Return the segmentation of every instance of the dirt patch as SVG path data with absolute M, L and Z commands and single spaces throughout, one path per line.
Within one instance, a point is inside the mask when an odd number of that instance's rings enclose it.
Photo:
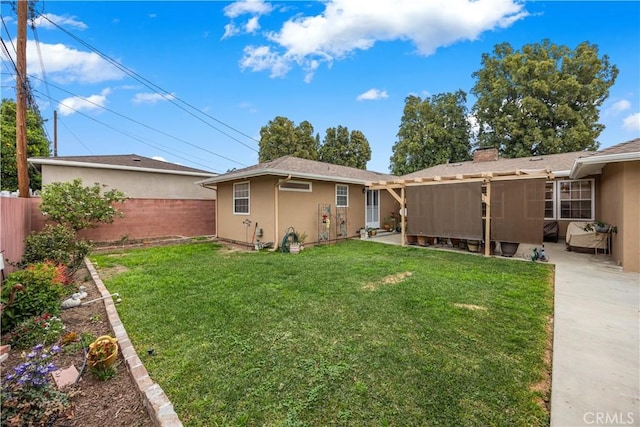
M 379 281 L 375 282 L 370 282 L 364 285 L 363 285 L 362 289 L 366 290 L 373 291 L 377 289 L 382 285 L 388 285 L 397 284 L 401 282 L 408 277 L 412 276 L 412 272 L 409 271 L 405 272 L 401 272 L 391 275 L 385 277 Z
M 83 370 L 84 352 L 81 347 L 75 349 L 68 346 L 55 356 L 53 362 L 58 369 L 64 369 L 74 365 L 80 375 L 76 383 L 63 389 L 71 395 L 71 407 L 48 425 L 55 427 L 114 427 L 127 426 L 150 427 L 154 425 L 144 406 L 143 401 L 136 386 L 128 372 L 121 352 L 117 364 L 117 374 L 111 379 L 104 381 L 99 380 L 85 368 Z M 96 337 L 103 335 L 113 335 L 102 300 L 90 304 L 61 311 L 60 317 L 65 325 L 65 332 L 89 333 Z M 87 296 L 83 301 L 88 301 L 100 297 L 98 290 L 87 270 L 83 267 L 74 276 L 75 283 L 86 287 Z M 2 372 L 8 372 L 23 361 L 20 355 L 23 350 L 12 348 L 6 361 L 2 363 Z
M 462 308 L 474 311 L 487 311 L 487 308 L 483 306 L 473 305 L 475 304 L 469 304 L 455 303 L 454 306 L 460 308 Z
M 530 386 L 530 390 L 531 390 L 540 394 L 536 399 L 538 404 L 549 413 L 550 409 L 551 378 L 553 346 L 553 318 L 549 317 L 547 320 L 546 331 L 548 337 L 543 358 L 544 368 L 541 373 L 542 377 L 539 381 Z
M 114 277 L 118 275 L 129 271 L 129 268 L 126 267 L 121 265 L 118 265 L 113 267 L 102 269 L 101 268 L 100 274 L 100 278 L 104 280 L 106 280 Z

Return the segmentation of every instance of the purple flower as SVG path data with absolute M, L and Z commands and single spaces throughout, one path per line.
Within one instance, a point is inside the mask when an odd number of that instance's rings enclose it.
M 38 351 L 42 350 L 43 346 L 44 348 L 43 344 L 39 344 L 32 348 L 33 351 Z

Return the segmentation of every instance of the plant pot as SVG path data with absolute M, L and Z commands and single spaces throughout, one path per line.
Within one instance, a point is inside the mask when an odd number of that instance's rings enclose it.
M 417 244 L 421 246 L 428 246 L 428 243 L 427 236 L 417 236 Z
M 117 361 L 118 349 L 117 339 L 107 335 L 96 338 L 94 342 L 89 345 L 89 351 L 87 357 L 87 363 L 89 367 L 104 368 L 109 368 Z M 105 348 L 110 348 L 108 354 L 103 354 Z
M 299 244 L 291 243 L 293 244 L 290 244 L 289 252 L 293 254 L 297 254 L 300 252 L 301 248 Z
M 506 257 L 511 257 L 517 252 L 519 245 L 519 243 L 509 242 L 502 242 L 500 243 L 502 255 Z
M 467 240 L 467 248 L 469 252 L 478 252 L 480 247 L 480 242 L 477 240 Z
M 607 224 L 603 225 L 594 224 L 594 228 L 597 233 L 608 233 L 611 227 L 611 226 Z
M 406 243 L 410 245 L 414 245 L 417 244 L 417 236 L 413 235 L 406 235 Z

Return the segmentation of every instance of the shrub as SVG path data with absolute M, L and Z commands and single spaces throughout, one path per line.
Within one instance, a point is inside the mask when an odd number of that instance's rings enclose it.
M 23 270 L 16 271 L 8 275 L 5 283 L 2 288 L 1 298 L 4 303 L 8 302 L 14 284 L 21 283 L 24 287 L 23 292 L 16 292 L 13 303 L 4 307 L 1 318 L 3 331 L 10 331 L 18 324 L 28 319 L 45 313 L 58 314 L 61 309 L 61 299 L 69 293 L 69 289 L 65 266 L 48 263 L 38 263 L 29 266 Z
M 56 342 L 64 330 L 65 327 L 61 319 L 48 313 L 39 316 L 33 317 L 24 321 L 19 324 L 9 333 L 3 336 L 3 343 L 9 344 L 17 348 L 24 348 L 31 347 L 39 343 L 46 345 Z
M 41 232 L 32 232 L 25 240 L 25 251 L 21 265 L 25 265 L 42 262 L 49 261 L 54 263 L 67 265 L 74 272 L 81 264 L 85 256 L 88 255 L 91 249 L 91 244 L 84 240 L 76 240 L 76 235 L 72 230 L 62 225 L 46 225 Z
M 24 362 L 14 368 L 3 380 L 1 391 L 1 420 L 3 426 L 51 425 L 54 418 L 69 406 L 68 395 L 55 389 L 50 382 L 50 375 L 56 368 L 51 359 L 60 349 L 56 345 L 48 349 L 39 343 L 27 354 L 23 354 Z

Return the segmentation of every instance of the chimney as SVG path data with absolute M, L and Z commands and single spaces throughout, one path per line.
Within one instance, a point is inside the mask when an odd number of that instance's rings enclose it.
M 485 148 L 483 149 L 478 149 L 474 151 L 473 156 L 473 162 L 476 163 L 480 162 L 497 161 L 498 159 L 498 150 L 495 148 Z

